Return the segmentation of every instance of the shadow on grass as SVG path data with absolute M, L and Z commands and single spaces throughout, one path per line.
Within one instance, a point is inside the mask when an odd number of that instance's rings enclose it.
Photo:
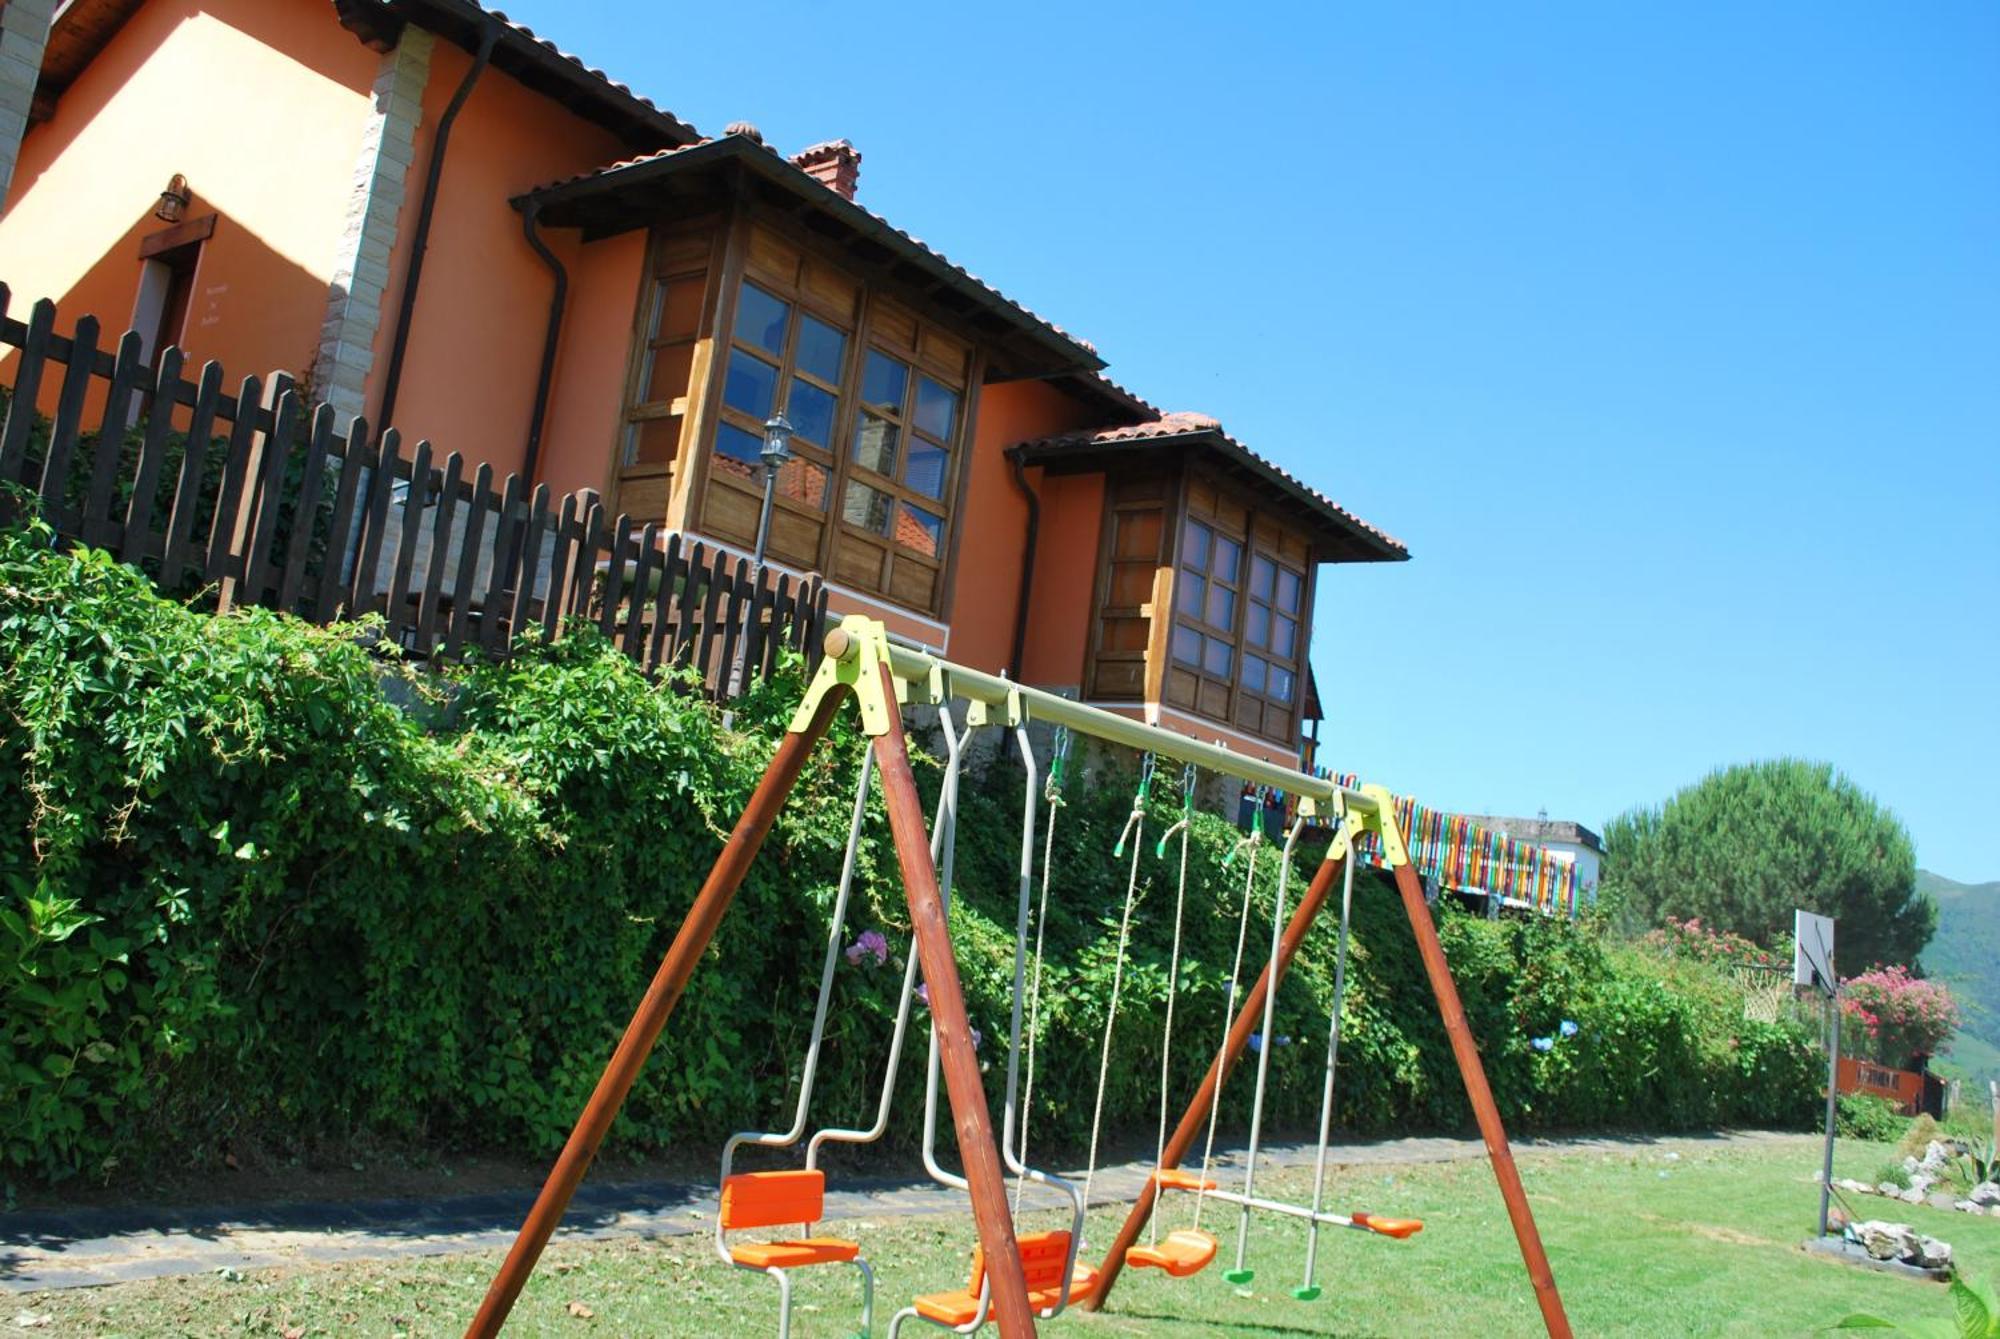
M 1130 1309 L 1120 1307 L 1110 1314 L 1138 1321 L 1187 1324 L 1197 1323 L 1215 1332 L 1239 1332 L 1244 1333 L 1310 1335 L 1320 1339 L 1386 1339 L 1377 1332 L 1332 1330 L 1287 1325 L 1263 1321 L 1232 1321 L 1210 1318 L 1195 1321 L 1184 1315 Z

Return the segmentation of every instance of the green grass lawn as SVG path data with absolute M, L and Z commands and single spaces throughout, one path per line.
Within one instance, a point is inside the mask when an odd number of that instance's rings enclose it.
M 1799 1249 L 1816 1213 L 1816 1140 L 1788 1137 L 1752 1147 L 1675 1140 L 1614 1153 L 1523 1153 L 1520 1164 L 1575 1330 L 1583 1336 L 1808 1335 L 1859 1309 L 1901 1320 L 1950 1314 L 1944 1288 L 1810 1258 Z M 1332 1179 L 1331 1206 L 1422 1217 L 1427 1229 L 1407 1243 L 1333 1230 L 1321 1240 L 1321 1300 L 1304 1304 L 1289 1297 L 1303 1262 L 1303 1225 L 1265 1219 L 1252 1224 L 1253 1283 L 1234 1287 L 1221 1277 L 1235 1243 L 1234 1215 L 1211 1203 L 1204 1218 L 1224 1242 L 1217 1264 L 1187 1281 L 1128 1270 L 1102 1315 L 1071 1314 L 1048 1328 L 1084 1335 L 1470 1335 L 1491 1339 L 1542 1332 L 1496 1186 L 1484 1162 L 1345 1169 Z M 497 1254 L 266 1270 L 235 1281 L 212 1276 L 16 1297 L 14 1309 L 53 1313 L 54 1324 L 31 1333 L 113 1335 L 359 1334 L 456 1335 L 486 1289 Z M 726 1336 L 774 1333 L 775 1289 L 764 1277 L 723 1267 L 705 1236 L 556 1245 L 548 1252 L 516 1311 L 510 1334 Z M 877 1335 L 912 1292 L 963 1286 L 971 1224 L 935 1219 L 847 1221 L 831 1229 L 861 1238 L 878 1271 Z M 2000 1275 L 2000 1221 L 1865 1198 L 1862 1213 L 1898 1219 L 1953 1243 L 1962 1266 L 1980 1278 Z M 846 1334 L 855 1327 L 853 1271 L 838 1267 L 802 1273 L 794 1334 L 803 1339 Z M 1889 1145 L 1842 1144 L 1835 1171 L 1867 1180 L 1894 1155 Z M 1258 1178 L 1261 1193 L 1293 1198 L 1310 1191 L 1310 1171 L 1285 1171 Z M 1108 1243 L 1119 1214 L 1093 1214 L 1091 1239 Z M 1171 1202 L 1166 1227 L 1186 1226 L 1189 1204 Z M 1055 1225 L 1051 1214 L 1027 1214 L 1028 1226 Z M 914 1324 L 905 1334 L 942 1333 Z

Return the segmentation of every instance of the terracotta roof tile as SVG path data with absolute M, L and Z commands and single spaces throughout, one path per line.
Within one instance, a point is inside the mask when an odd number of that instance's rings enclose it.
M 1389 533 L 1363 520 L 1268 458 L 1258 454 L 1223 431 L 1220 421 L 1208 415 L 1190 412 L 1163 413 L 1152 420 L 1085 431 L 1057 434 L 1021 443 L 1014 448 L 1041 457 L 1057 452 L 1150 441 L 1166 441 L 1186 437 L 1202 437 L 1270 475 L 1280 484 L 1353 529 L 1360 530 L 1403 557 L 1407 557 L 1407 546 Z
M 763 150 L 797 174 L 800 179 L 846 208 L 852 209 L 982 289 L 987 295 L 1090 355 L 1094 362 L 1102 362 L 1093 343 L 1073 334 L 1004 293 L 913 234 L 894 226 L 885 217 L 846 197 L 767 144 L 738 135 L 726 135 L 610 163 L 599 168 L 538 186 L 526 194 L 533 196 L 591 181 L 609 180 L 625 172 L 725 140 L 737 140 Z
M 695 139 L 700 134 L 695 128 L 622 82 L 614 79 L 603 70 L 586 64 L 582 58 L 560 47 L 498 9 L 475 0 L 458 0 L 464 8 L 482 13 L 499 22 L 520 38 L 567 63 L 604 86 L 605 92 L 632 104 L 634 112 L 646 118 L 657 120 L 664 132 L 676 138 Z

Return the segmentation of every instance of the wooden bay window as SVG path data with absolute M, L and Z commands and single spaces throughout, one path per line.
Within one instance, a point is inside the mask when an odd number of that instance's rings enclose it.
M 754 542 L 764 483 L 760 458 L 764 422 L 780 410 L 792 422 L 794 459 L 778 475 L 768 547 L 772 559 L 820 571 L 836 582 L 927 614 L 940 612 L 967 426 L 974 362 L 970 346 L 773 230 L 749 228 L 740 275 L 721 293 L 711 432 L 697 447 L 706 465 L 700 496 L 688 510 L 702 532 L 746 548 Z

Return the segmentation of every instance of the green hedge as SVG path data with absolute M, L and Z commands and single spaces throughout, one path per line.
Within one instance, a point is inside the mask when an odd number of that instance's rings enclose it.
M 200 1162 L 250 1138 L 301 1150 L 362 1135 L 543 1153 L 559 1145 L 787 718 L 799 681 L 784 675 L 738 706 L 732 731 L 694 697 L 650 682 L 590 633 L 433 677 L 366 650 L 354 625 L 324 630 L 254 609 L 215 618 L 155 595 L 143 576 L 97 552 L 53 552 L 42 531 L 0 529 L 0 1102 L 0 1161 L 40 1179 L 115 1176 L 144 1157 Z M 1802 1036 L 1742 1021 L 1741 998 L 1705 968 L 1667 964 L 1568 923 L 1445 917 L 1442 933 L 1504 1110 L 1519 1127 L 1810 1122 L 1814 1065 Z M 807 1030 L 861 741 L 843 723 L 824 767 L 809 768 L 613 1134 L 626 1148 L 654 1147 L 781 1119 Z M 1072 1149 L 1086 1137 L 1126 868 L 1109 855 L 1129 804 L 1130 776 L 1108 766 L 1081 775 L 1060 818 L 1035 1136 Z M 1399 1132 L 1461 1127 L 1467 1108 L 1398 905 L 1385 883 L 1359 880 L 1339 1115 L 1348 1130 Z M 1006 757 L 965 794 L 953 926 L 995 1097 L 1004 1078 L 1021 783 Z M 907 928 L 886 831 L 873 819 L 860 849 L 861 882 L 846 939 L 877 927 L 896 949 L 888 964 L 841 965 L 815 1116 L 847 1123 L 872 1113 Z M 1134 1145 L 1154 1130 L 1174 869 L 1148 847 L 1120 1011 L 1106 1126 Z M 1242 871 L 1220 867 L 1234 831 L 1208 816 L 1197 820 L 1175 1058 L 1177 1092 L 1190 1089 L 1218 1032 Z M 1316 1118 L 1333 943 L 1330 919 L 1281 995 L 1271 1111 L 1278 1126 L 1303 1130 Z M 907 1152 L 921 1112 L 920 1033 L 904 1061 L 892 1142 Z M 1236 1084 L 1226 1119 L 1240 1122 L 1248 1084 Z M 1568 1018 L 1577 1035 L 1535 1051 Z M 1268 857 L 1255 896 L 1269 906 Z

